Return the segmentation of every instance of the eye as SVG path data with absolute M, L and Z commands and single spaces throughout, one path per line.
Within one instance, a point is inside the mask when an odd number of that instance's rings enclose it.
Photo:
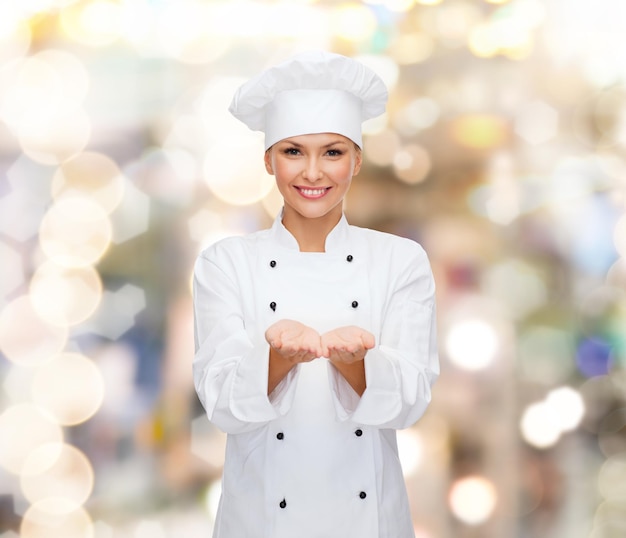
M 343 155 L 343 151 L 338 149 L 330 149 L 327 151 L 327 155 L 333 157 L 337 157 Z
M 298 155 L 300 154 L 300 150 L 298 148 L 294 147 L 288 147 L 284 149 L 283 148 L 283 153 L 287 155 Z

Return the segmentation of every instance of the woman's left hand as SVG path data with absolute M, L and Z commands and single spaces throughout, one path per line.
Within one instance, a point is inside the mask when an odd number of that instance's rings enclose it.
M 356 326 L 344 326 L 325 333 L 321 337 L 321 343 L 323 356 L 335 363 L 340 363 L 351 364 L 363 360 L 367 351 L 375 346 L 375 338 L 373 334 L 363 329 Z

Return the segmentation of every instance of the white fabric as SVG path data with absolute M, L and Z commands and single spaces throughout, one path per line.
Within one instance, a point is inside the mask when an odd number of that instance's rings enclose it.
M 382 79 L 374 72 L 358 61 L 341 55 L 322 51 L 311 51 L 298 54 L 278 65 L 269 68 L 240 87 L 235 94 L 228 110 L 252 130 L 265 132 L 265 150 L 284 138 L 306 134 L 330 132 L 344 135 L 362 147 L 361 126 L 363 121 L 378 116 L 384 112 L 388 94 Z
M 213 537 L 217 538 L 410 538 L 414 536 L 403 478 L 397 455 L 395 429 L 408 427 L 421 417 L 431 398 L 431 387 L 439 373 L 436 343 L 434 285 L 429 263 L 423 249 L 412 240 L 348 225 L 344 217 L 327 237 L 325 253 L 299 252 L 296 240 L 277 219 L 272 228 L 243 237 L 228 238 L 211 246 L 197 258 L 194 283 L 196 353 L 194 361 L 194 379 L 197 392 L 211 421 L 228 434 L 222 496 Z M 267 393 L 269 347 L 263 333 L 275 320 L 296 319 L 322 332 L 344 325 L 356 325 L 373 332 L 378 345 L 365 356 L 367 388 L 360 398 L 327 360 L 320 358 L 294 368 L 268 398 Z

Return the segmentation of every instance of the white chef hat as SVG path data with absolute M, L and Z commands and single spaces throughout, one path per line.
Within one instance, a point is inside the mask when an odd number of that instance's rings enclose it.
M 230 112 L 251 129 L 265 132 L 265 150 L 284 138 L 306 134 L 332 132 L 344 135 L 362 148 L 361 123 L 384 112 L 388 95 L 386 87 L 379 76 L 360 62 L 341 55 L 323 51 L 312 51 L 298 54 L 284 62 L 266 70 L 240 87 L 235 94 L 229 108 Z

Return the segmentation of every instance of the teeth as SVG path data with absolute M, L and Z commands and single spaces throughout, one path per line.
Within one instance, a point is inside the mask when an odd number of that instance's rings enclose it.
M 326 190 L 327 189 L 301 189 L 301 192 L 306 196 L 319 196 L 323 194 Z

